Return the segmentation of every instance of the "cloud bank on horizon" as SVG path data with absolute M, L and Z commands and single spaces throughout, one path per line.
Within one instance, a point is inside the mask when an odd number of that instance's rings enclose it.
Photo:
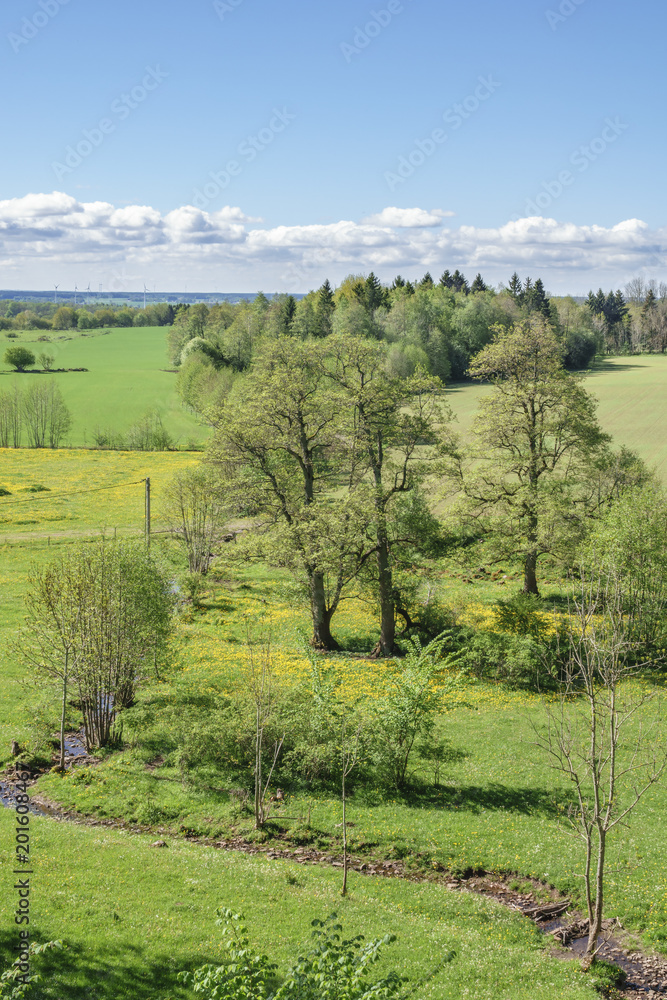
M 88 281 L 112 291 L 136 291 L 145 281 L 163 291 L 237 291 L 263 290 L 303 292 L 318 286 L 327 277 L 336 285 L 346 274 L 375 272 L 387 282 L 400 273 L 415 280 L 429 270 L 437 278 L 444 268 L 459 268 L 472 278 L 479 271 L 489 283 L 506 282 L 512 272 L 541 276 L 552 293 L 584 294 L 592 285 L 621 286 L 638 273 L 651 278 L 667 260 L 667 228 L 653 229 L 639 219 L 623 220 L 612 226 L 580 225 L 537 216 L 516 219 L 496 228 L 452 227 L 450 210 L 390 207 L 357 221 L 340 221 L 324 224 L 264 227 L 236 206 L 209 212 L 187 204 L 164 214 L 146 204 L 117 207 L 107 202 L 82 202 L 67 193 L 53 191 L 0 201 L 0 284 L 6 289 L 48 288 L 54 283 L 83 287 Z

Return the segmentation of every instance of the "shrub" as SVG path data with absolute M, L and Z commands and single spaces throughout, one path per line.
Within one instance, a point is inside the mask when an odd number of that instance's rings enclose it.
M 228 961 L 222 966 L 205 965 L 191 972 L 179 972 L 178 979 L 209 1000 L 324 1000 L 386 1000 L 397 995 L 404 980 L 394 971 L 372 983 L 367 982 L 369 968 L 379 960 L 382 947 L 396 940 L 393 935 L 387 935 L 364 946 L 362 935 L 349 939 L 342 939 L 342 929 L 334 912 L 325 922 L 317 920 L 312 921 L 315 943 L 313 949 L 290 968 L 282 985 L 275 991 L 270 988 L 277 966 L 265 955 L 255 953 L 250 944 L 242 916 L 222 908 L 217 911 L 216 924 L 223 927 L 224 945 L 228 953 Z
M 377 701 L 373 727 L 376 735 L 374 757 L 377 765 L 388 781 L 399 788 L 406 785 L 411 754 L 418 739 L 427 739 L 433 731 L 435 714 L 442 708 L 445 693 L 460 683 L 460 674 L 442 683 L 442 671 L 461 660 L 460 653 L 453 652 L 443 655 L 444 646 L 452 640 L 452 633 L 447 631 L 423 648 L 418 638 L 409 639 L 407 656 L 399 663 L 395 661 L 386 667 L 391 691 Z
M 461 663 L 475 676 L 481 679 L 506 682 L 512 685 L 532 687 L 536 686 L 542 673 L 541 648 L 531 636 L 518 636 L 481 629 L 468 628 L 461 631 L 458 638 L 461 643 Z
M 27 368 L 35 365 L 35 355 L 26 347 L 18 346 L 8 348 L 5 353 L 4 358 L 5 362 L 13 367 L 17 371 L 22 372 Z
M 542 610 L 542 604 L 539 597 L 530 594 L 520 593 L 508 599 L 496 601 L 494 607 L 495 625 L 503 632 L 521 636 L 531 635 L 536 641 L 546 641 L 552 629 L 551 623 Z

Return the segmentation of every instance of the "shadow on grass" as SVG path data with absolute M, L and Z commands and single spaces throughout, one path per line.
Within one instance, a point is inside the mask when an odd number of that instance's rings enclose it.
M 643 368 L 645 366 L 640 364 L 618 363 L 611 361 L 598 361 L 593 364 L 589 370 L 591 374 L 617 372 L 621 372 Z
M 515 812 L 527 815 L 538 815 L 548 818 L 555 818 L 570 806 L 575 804 L 575 797 L 569 791 L 541 788 L 508 786 L 496 782 L 481 786 L 471 785 L 457 786 L 423 786 L 414 788 L 405 794 L 404 801 L 406 805 L 417 808 L 425 807 L 451 809 L 478 814 L 484 810 Z
M 177 981 L 177 974 L 184 965 L 191 969 L 205 963 L 220 964 L 220 956 L 197 956 L 182 962 L 168 955 L 147 955 L 145 947 L 124 941 L 122 945 L 99 944 L 94 953 L 88 952 L 82 944 L 67 942 L 67 926 L 62 929 L 61 938 L 67 947 L 59 951 L 52 951 L 31 958 L 31 974 L 39 974 L 40 980 L 30 991 L 31 1000 L 136 1000 L 153 1000 L 157 997 L 168 997 L 174 1000 L 190 997 L 191 993 Z M 1 932 L 0 937 L 0 953 L 4 969 L 14 961 L 17 936 L 14 932 Z M 33 934 L 33 941 L 41 940 L 41 935 Z

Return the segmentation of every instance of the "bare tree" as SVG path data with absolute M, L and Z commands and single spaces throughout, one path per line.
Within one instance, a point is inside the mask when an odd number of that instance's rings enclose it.
M 31 448 L 41 448 L 47 445 L 52 448 L 57 448 L 60 442 L 71 426 L 71 414 L 64 401 L 59 387 L 54 380 L 33 382 L 23 394 L 23 414 L 28 431 Z
M 166 487 L 163 500 L 164 515 L 172 531 L 185 547 L 190 572 L 205 575 L 208 571 L 212 555 L 212 548 L 229 514 L 220 477 L 210 467 L 200 466 L 194 469 L 178 473 Z
M 342 810 L 343 852 L 343 882 L 341 895 L 345 897 L 347 893 L 348 860 L 347 841 L 346 796 L 346 780 L 359 762 L 359 748 L 361 733 L 361 724 L 357 729 L 354 737 L 350 743 L 346 739 L 346 718 L 343 714 L 341 757 L 341 776 Z
M 284 736 L 275 739 L 271 751 L 271 761 L 265 781 L 264 772 L 265 742 L 268 728 L 273 718 L 274 710 L 273 668 L 269 638 L 256 644 L 248 631 L 246 646 L 248 655 L 246 679 L 250 695 L 254 704 L 255 718 L 254 747 L 254 803 L 255 829 L 260 829 L 268 819 L 271 807 L 267 797 L 270 782 L 284 742 Z
M 0 393 L 0 447 L 5 448 L 9 447 L 20 448 L 23 426 L 23 394 L 16 384 L 13 389 L 7 392 Z
M 632 682 L 643 665 L 636 660 L 637 649 L 624 575 L 619 564 L 607 562 L 601 571 L 589 573 L 583 568 L 580 591 L 572 598 L 568 628 L 568 644 L 559 708 L 549 710 L 545 729 L 534 727 L 535 743 L 548 753 L 553 768 L 568 777 L 576 791 L 576 803 L 568 813 L 569 824 L 585 845 L 584 883 L 589 925 L 585 963 L 589 964 L 596 952 L 603 918 L 605 864 L 609 834 L 626 821 L 646 791 L 661 778 L 667 764 L 667 751 L 662 740 L 663 718 L 658 703 L 651 714 L 649 704 L 654 701 L 655 691 Z

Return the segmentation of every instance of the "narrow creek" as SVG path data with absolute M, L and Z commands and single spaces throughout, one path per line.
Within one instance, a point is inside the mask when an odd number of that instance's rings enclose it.
M 65 766 L 68 767 L 79 758 L 88 756 L 83 731 L 65 734 Z M 16 805 L 17 790 L 10 781 L 0 781 L 0 801 L 2 806 L 10 808 Z M 30 814 L 51 818 L 57 818 L 59 814 L 58 810 L 43 803 L 38 804 L 32 801 L 29 805 Z

